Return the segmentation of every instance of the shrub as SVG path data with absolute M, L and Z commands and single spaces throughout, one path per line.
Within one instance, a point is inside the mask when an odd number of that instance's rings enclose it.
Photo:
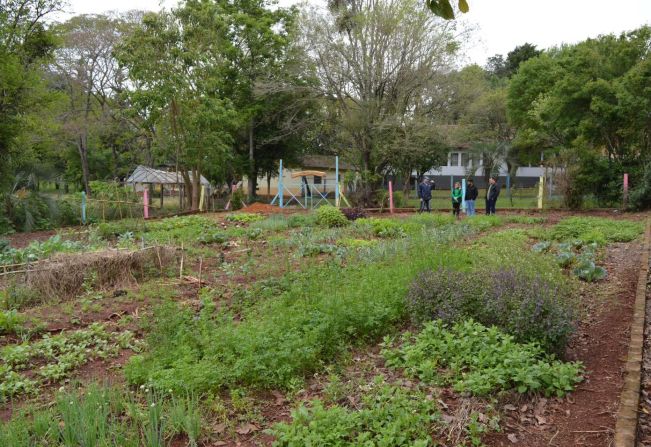
M 339 406 L 325 408 L 320 400 L 313 400 L 310 408 L 303 406 L 292 412 L 292 422 L 276 424 L 270 432 L 277 438 L 274 445 L 279 447 L 336 445 L 367 446 L 387 446 L 398 447 L 402 446 L 425 447 L 431 444 L 431 426 L 438 418 L 438 411 L 434 402 L 423 393 L 418 391 L 408 391 L 398 387 L 385 384 L 379 386 L 376 378 L 374 389 L 362 398 L 361 408 L 355 411 Z
M 395 349 L 390 348 L 390 341 L 386 341 L 383 353 L 389 367 L 404 368 L 407 374 L 428 383 L 443 385 L 451 384 L 459 392 L 468 392 L 478 395 L 484 395 L 497 391 L 514 389 L 521 393 L 542 392 L 546 395 L 555 395 L 560 397 L 573 390 L 575 384 L 581 381 L 582 367 L 580 363 L 563 363 L 549 356 L 535 343 L 518 344 L 512 336 L 505 334 L 495 327 L 488 328 L 471 320 L 454 324 L 449 328 L 440 319 L 426 324 L 421 333 L 414 337 L 409 334 L 404 335 L 402 346 Z M 441 373 L 442 368 L 447 371 Z
M 359 207 L 355 208 L 342 208 L 341 210 L 342 212 L 348 220 L 353 221 L 354 221 L 361 218 L 366 218 L 367 214 L 363 208 Z
M 651 164 L 647 163 L 644 167 L 641 177 L 638 182 L 633 182 L 638 184 L 631 189 L 629 204 L 630 208 L 638 210 L 647 209 L 651 206 Z
M 575 312 L 568 287 L 544 277 L 506 269 L 494 270 L 481 269 L 471 274 L 442 268 L 437 271 L 422 272 L 412 284 L 406 299 L 406 305 L 412 321 L 417 324 L 439 319 L 448 324 L 470 318 L 488 326 L 494 325 L 515 337 L 517 341 L 526 342 L 535 341 L 551 351 L 562 352 L 568 339 L 575 327 Z
M 319 207 L 316 211 L 316 220 L 319 225 L 324 226 L 330 228 L 346 226 L 348 223 L 348 221 L 342 212 L 338 208 L 328 205 Z
M 234 211 L 241 209 L 246 201 L 246 195 L 243 189 L 240 188 L 233 192 L 230 205 L 231 205 L 231 209 Z

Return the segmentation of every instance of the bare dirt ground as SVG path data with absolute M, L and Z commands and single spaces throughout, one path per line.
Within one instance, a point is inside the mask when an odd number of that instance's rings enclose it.
M 583 446 L 603 447 L 612 445 L 616 417 L 621 389 L 623 384 L 623 367 L 628 347 L 630 325 L 639 269 L 639 260 L 642 248 L 640 241 L 627 244 L 616 244 L 609 246 L 604 263 L 609 273 L 607 280 L 599 284 L 586 286 L 581 293 L 586 312 L 567 352 L 568 360 L 582 360 L 586 369 L 586 378 L 573 393 L 565 398 L 535 398 L 522 401 L 510 411 L 506 411 L 506 418 L 503 422 L 504 433 L 490 436 L 486 441 L 489 446 L 556 446 L 560 447 Z

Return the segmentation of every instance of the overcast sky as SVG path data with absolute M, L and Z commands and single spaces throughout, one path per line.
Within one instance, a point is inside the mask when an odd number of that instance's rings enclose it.
M 526 42 L 534 43 L 540 48 L 546 48 L 564 43 L 574 43 L 600 34 L 617 33 L 634 29 L 645 24 L 651 24 L 651 0 L 468 0 L 471 11 L 463 16 L 463 20 L 476 28 L 472 42 L 466 50 L 469 62 L 475 62 L 483 65 L 488 57 L 498 53 L 506 54 L 516 46 Z M 88 13 L 100 13 L 109 10 L 125 11 L 131 9 L 160 10 L 161 0 L 69 0 L 68 12 L 77 14 Z M 168 7 L 175 5 L 177 0 L 162 0 L 163 6 Z M 299 0 L 279 0 L 282 5 L 296 4 Z

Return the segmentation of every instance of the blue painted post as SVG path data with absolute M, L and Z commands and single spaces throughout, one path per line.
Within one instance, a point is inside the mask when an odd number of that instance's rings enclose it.
M 86 223 L 86 192 L 82 192 L 81 212 L 82 214 L 82 224 L 85 225 Z
M 283 173 L 283 162 L 281 158 L 279 168 L 279 185 L 278 189 L 279 199 L 279 204 L 280 208 L 284 208 L 284 201 L 283 203 L 284 195 Z
M 340 207 L 340 203 L 339 178 L 339 158 L 340 157 L 336 156 L 335 165 L 336 170 L 335 187 L 335 203 L 336 207 Z
M 466 180 L 464 177 L 462 180 L 462 209 L 465 214 L 466 210 L 466 203 L 465 199 L 466 191 Z

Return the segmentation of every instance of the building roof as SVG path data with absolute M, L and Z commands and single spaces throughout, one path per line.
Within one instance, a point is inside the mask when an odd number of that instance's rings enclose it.
M 171 172 L 154 169 L 139 164 L 126 181 L 128 183 L 140 183 L 163 184 L 184 184 L 182 173 Z M 204 176 L 200 176 L 200 180 L 201 184 L 207 186 L 211 184 L 209 182 Z M 191 172 L 187 172 L 191 180 L 193 176 Z
M 335 170 L 335 155 L 307 155 L 301 158 L 301 164 L 303 168 L 313 168 Z M 350 163 L 342 160 L 340 156 L 339 163 L 339 170 L 354 170 L 354 166 Z

